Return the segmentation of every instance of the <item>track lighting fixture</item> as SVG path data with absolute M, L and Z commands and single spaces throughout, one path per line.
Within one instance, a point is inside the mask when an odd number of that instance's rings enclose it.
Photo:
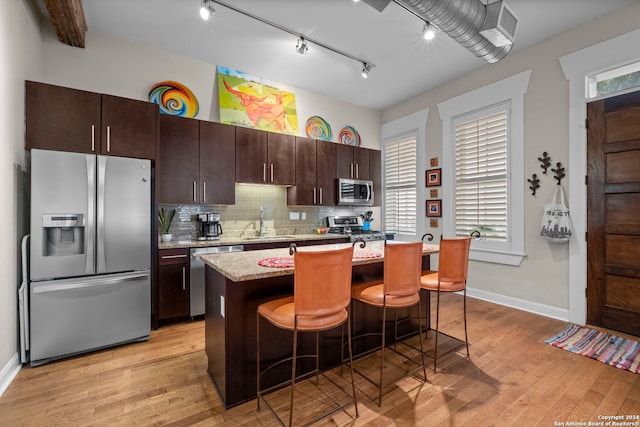
M 215 10 L 212 3 L 214 3 L 210 0 L 203 0 L 201 4 L 200 13 L 201 18 L 204 20 L 208 20 L 211 15 L 215 14 Z
M 200 12 L 203 19 L 208 19 L 210 15 L 214 14 L 215 10 L 213 4 L 219 5 L 245 16 L 282 31 L 298 37 L 296 47 L 296 51 L 301 54 L 307 52 L 309 43 L 320 47 L 363 64 L 362 75 L 366 78 L 369 72 L 375 65 L 367 62 L 348 53 L 334 48 L 316 40 L 306 38 L 301 34 L 280 25 L 238 8 L 226 1 L 214 0 L 203 0 L 201 6 Z
M 372 68 L 376 66 L 375 65 L 364 62 L 363 61 L 363 66 L 361 75 L 362 75 L 363 78 L 368 78 L 368 75 Z
M 425 21 L 425 23 L 423 31 L 423 36 L 425 40 L 433 40 L 435 37 L 435 29 L 433 25 L 428 21 Z
M 296 45 L 296 51 L 300 54 L 302 55 L 306 53 L 308 49 L 308 42 L 303 38 L 305 37 L 299 37 L 299 38 Z

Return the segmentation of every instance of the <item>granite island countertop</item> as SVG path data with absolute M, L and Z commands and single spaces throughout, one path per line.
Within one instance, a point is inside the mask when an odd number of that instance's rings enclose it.
M 227 236 L 223 235 L 217 240 L 180 240 L 168 242 L 158 242 L 158 249 L 190 248 L 193 247 L 207 247 L 254 244 L 282 242 L 305 241 L 319 240 L 342 239 L 349 237 L 341 234 L 327 233 L 321 234 L 297 234 L 279 235 L 259 237 L 251 237 Z
M 200 256 L 206 264 L 234 282 L 238 282 L 289 275 L 293 274 L 293 267 L 287 268 L 267 267 L 259 265 L 258 262 L 267 258 L 290 257 L 288 248 L 281 248 L 219 254 L 206 254 Z M 365 249 L 360 249 L 358 245 L 354 250 L 380 254 L 380 258 L 353 258 L 353 265 L 368 264 L 382 262 L 384 254 L 384 241 L 372 241 L 367 243 Z M 343 248 L 351 245 L 351 243 L 338 243 L 334 244 L 298 247 L 297 251 L 319 251 Z M 437 253 L 439 249 L 438 245 L 430 244 L 423 244 L 423 256 Z M 402 242 L 389 241 L 394 245 Z

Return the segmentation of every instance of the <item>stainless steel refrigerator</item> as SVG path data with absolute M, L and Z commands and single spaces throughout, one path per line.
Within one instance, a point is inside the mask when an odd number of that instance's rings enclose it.
M 30 354 L 32 366 L 67 356 L 133 341 L 148 339 L 150 333 L 151 289 L 150 271 L 151 229 L 151 168 L 148 160 L 41 150 L 31 150 L 31 214 L 30 280 L 29 284 Z

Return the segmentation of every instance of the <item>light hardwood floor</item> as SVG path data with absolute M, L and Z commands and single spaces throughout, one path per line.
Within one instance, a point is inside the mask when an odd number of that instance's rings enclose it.
M 353 406 L 322 421 L 317 425 L 364 426 L 552 426 L 571 421 L 598 421 L 598 415 L 640 415 L 640 375 L 620 370 L 548 345 L 543 342 L 562 330 L 567 323 L 469 298 L 468 303 L 471 359 L 464 358 L 464 351 L 452 355 L 439 363 L 437 374 L 429 370 L 426 384 L 411 377 L 400 379 L 386 387 L 381 409 L 375 402 L 375 388 L 356 375 L 360 417 L 353 421 Z M 204 352 L 204 321 L 167 326 L 153 332 L 149 341 L 114 348 L 21 371 L 0 399 L 0 426 L 205 426 L 274 425 L 273 419 L 266 409 L 257 413 L 255 400 L 225 411 L 206 373 L 206 356 Z M 463 337 L 461 296 L 445 294 L 441 315 L 441 329 Z M 306 417 L 319 403 L 312 386 L 308 380 L 298 388 L 296 420 Z M 376 355 L 357 360 L 356 365 L 362 370 L 377 369 Z M 286 407 L 288 395 L 277 392 L 269 397 L 277 407 Z M 430 333 L 427 346 L 433 348 L 433 337 Z M 337 369 L 330 374 L 338 378 Z

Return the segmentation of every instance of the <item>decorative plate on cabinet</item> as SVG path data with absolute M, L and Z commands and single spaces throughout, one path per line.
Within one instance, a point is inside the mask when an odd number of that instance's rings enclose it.
M 361 142 L 360 136 L 356 129 L 351 126 L 346 126 L 339 132 L 339 141 L 343 144 L 354 146 L 360 146 Z
M 332 131 L 330 126 L 322 117 L 318 116 L 312 116 L 307 119 L 305 130 L 307 137 L 317 140 L 328 141 L 332 141 Z
M 197 99 L 191 90 L 180 83 L 173 81 L 164 81 L 156 84 L 152 87 L 149 93 L 149 100 L 153 103 L 158 104 L 160 109 L 160 113 L 185 117 L 192 118 L 196 116 L 199 110 L 199 104 Z

